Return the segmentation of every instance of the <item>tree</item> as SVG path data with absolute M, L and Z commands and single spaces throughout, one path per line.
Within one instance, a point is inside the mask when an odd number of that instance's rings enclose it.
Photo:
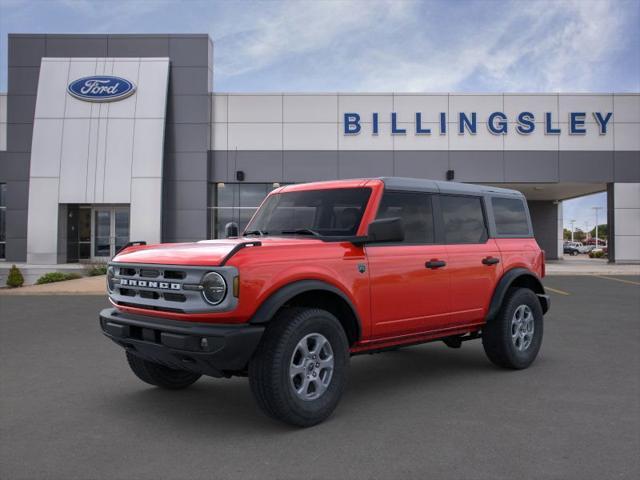
M 563 236 L 564 240 L 571 240 L 571 230 L 566 228 L 564 228 L 563 231 Z
M 586 236 L 585 232 L 583 232 L 580 228 L 576 228 L 574 231 L 574 241 L 579 242 L 581 242 L 585 240 Z
M 608 225 L 606 224 L 602 224 L 598 225 L 598 238 L 601 239 L 606 239 L 608 236 Z M 596 236 L 595 227 L 589 232 L 591 237 L 595 237 Z
M 20 287 L 24 284 L 24 279 L 22 274 L 15 264 L 14 264 L 9 271 L 9 273 L 6 282 L 7 286 L 15 288 Z

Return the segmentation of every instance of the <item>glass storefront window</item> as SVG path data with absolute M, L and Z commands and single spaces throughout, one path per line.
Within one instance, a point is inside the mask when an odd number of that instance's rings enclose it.
M 7 186 L 6 183 L 1 183 L 0 186 L 0 259 L 4 259 L 6 255 L 6 190 Z
M 225 238 L 225 224 L 232 222 L 239 224 L 239 231 L 242 232 L 257 209 L 269 192 L 281 185 L 277 183 L 216 183 L 210 185 L 209 194 L 209 201 L 210 223 L 211 227 L 210 238 Z

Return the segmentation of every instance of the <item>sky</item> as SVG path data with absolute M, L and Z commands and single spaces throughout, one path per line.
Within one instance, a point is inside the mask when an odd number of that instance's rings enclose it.
M 214 41 L 214 90 L 220 92 L 307 91 L 510 92 L 640 92 L 640 0 L 559 0 L 555 1 L 441 0 L 432 1 L 376 0 L 252 1 L 172 0 L 0 0 L 0 91 L 6 91 L 7 33 L 208 33 Z M 594 202 L 604 205 L 606 196 L 600 195 L 594 199 L 579 199 L 564 203 L 578 205 L 578 210 L 565 215 L 584 223 L 592 213 L 590 208 Z

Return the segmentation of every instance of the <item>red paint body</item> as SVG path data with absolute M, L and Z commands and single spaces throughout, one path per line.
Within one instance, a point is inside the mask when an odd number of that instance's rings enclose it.
M 443 245 L 376 245 L 358 246 L 348 242 L 326 242 L 318 239 L 302 237 L 261 237 L 262 246 L 243 248 L 226 263 L 239 270 L 239 299 L 237 308 L 230 312 L 195 314 L 183 314 L 114 305 L 121 311 L 191 322 L 231 324 L 247 323 L 265 300 L 282 287 L 299 280 L 320 280 L 340 289 L 356 308 L 361 324 L 361 338 L 352 348 L 352 352 L 374 349 L 476 331 L 484 324 L 492 296 L 498 282 L 504 273 L 516 267 L 523 267 L 541 277 L 545 274 L 543 253 L 533 238 L 505 239 L 489 238 L 485 244 Z M 130 247 L 113 259 L 116 263 L 169 264 L 191 266 L 217 266 L 237 243 L 257 238 L 215 240 L 197 243 L 155 245 Z M 382 180 L 349 180 L 281 187 L 273 192 L 342 188 L 367 187 L 373 190 L 357 234 L 365 236 L 369 223 L 375 218 L 384 187 Z M 432 270 L 424 267 L 429 260 L 445 260 L 446 267 Z M 489 266 L 481 263 L 484 257 L 498 257 L 501 263 Z M 366 264 L 366 273 L 359 272 L 358 264 Z

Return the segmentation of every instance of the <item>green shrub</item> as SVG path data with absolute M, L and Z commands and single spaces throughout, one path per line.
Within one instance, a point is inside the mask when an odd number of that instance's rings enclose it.
M 593 251 L 589 252 L 589 257 L 592 258 L 601 258 L 605 257 L 605 253 L 603 250 L 599 250 L 597 251 Z
M 63 281 L 76 279 L 81 278 L 81 274 L 73 273 L 51 272 L 43 275 L 37 280 L 36 284 L 45 284 Z
M 16 288 L 22 286 L 24 282 L 24 278 L 21 272 L 14 263 L 10 270 L 6 281 L 6 285 L 12 288 Z
M 88 268 L 87 271 L 87 275 L 90 276 L 95 276 L 106 275 L 107 271 L 107 265 L 105 264 L 98 264 L 100 265 L 95 265 Z

